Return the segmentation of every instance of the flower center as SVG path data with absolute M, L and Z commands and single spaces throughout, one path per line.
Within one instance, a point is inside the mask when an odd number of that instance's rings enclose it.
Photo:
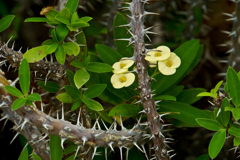
M 171 67 L 173 64 L 172 60 L 169 60 L 166 64 L 166 66 Z
M 156 57 L 160 57 L 161 56 L 161 52 L 160 51 L 156 51 L 155 56 Z
M 119 78 L 119 81 L 122 83 L 126 82 L 126 77 L 125 76 L 121 76 L 123 77 Z
M 125 63 L 121 62 L 120 63 L 120 67 L 121 69 L 125 67 L 127 65 Z

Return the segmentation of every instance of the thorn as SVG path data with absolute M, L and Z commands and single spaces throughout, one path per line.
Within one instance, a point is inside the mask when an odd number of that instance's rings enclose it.
M 126 130 L 126 129 L 123 125 L 122 117 L 121 116 L 120 109 L 119 111 L 120 119 L 120 123 L 122 130 Z
M 93 153 L 92 160 L 93 160 L 94 157 L 96 153 L 97 147 L 94 147 L 94 152 Z
M 61 146 L 63 150 L 64 148 L 63 144 L 66 139 L 67 138 L 61 138 Z
M 35 144 L 41 141 L 47 137 L 48 135 L 49 134 L 45 134 L 45 136 L 44 136 L 40 139 L 33 143 L 34 144 Z
M 43 103 L 41 101 L 41 110 L 43 113 Z M 58 110 L 57 112 L 57 117 L 58 115 Z M 58 116 L 57 119 L 59 119 Z
M 95 130 L 96 130 L 96 125 L 98 125 L 98 127 L 100 127 L 98 120 L 100 117 L 100 115 L 96 120 L 96 121 L 93 126 L 92 128 Z M 97 128 L 100 129 L 101 129 L 101 128 Z
M 113 122 L 114 125 L 113 130 L 116 130 L 117 126 L 116 117 L 116 112 L 115 115 L 114 124 Z
M 12 35 L 10 38 L 4 46 L 7 46 L 7 48 L 9 43 L 13 37 Z
M 21 51 L 22 47 L 20 47 L 20 50 L 19 48 L 18 53 L 23 53 Z
M 20 133 L 18 131 L 15 136 L 13 138 L 10 143 L 11 144 Z
M 114 41 L 129 41 L 130 43 L 131 39 L 132 38 L 127 39 L 121 38 L 123 39 L 114 39 Z
M 79 145 L 78 145 L 75 156 L 74 155 L 74 159 L 75 159 L 79 150 L 81 146 Z
M 9 68 L 10 69 L 12 65 L 10 64 L 7 70 L 7 72 L 9 72 Z
M 60 120 L 64 121 L 64 107 L 62 102 L 62 119 Z
M 102 122 L 107 131 L 109 130 L 106 125 L 104 121 L 101 119 Z
M 5 105 L 7 105 L 7 103 L 3 101 L 0 105 L 0 108 L 4 106 Z M 0 121 L 1 121 L 1 120 L 0 119 Z
M 94 12 L 95 10 L 95 9 L 89 1 L 88 0 L 87 4 Z
M 171 157 L 173 157 L 178 153 L 176 153 L 168 157 L 171 159 L 173 158 Z
M 112 144 L 115 142 L 111 142 L 109 143 L 108 144 L 108 145 L 111 149 L 114 153 L 114 151 Z
M 77 120 L 77 124 L 76 125 L 80 126 L 79 122 L 80 123 L 81 108 L 80 106 L 78 117 Z
M 122 146 L 119 147 L 121 160 L 122 160 L 123 156 L 122 158 Z
M 129 148 L 125 148 L 127 149 L 126 154 L 126 160 L 128 160 Z
M 144 153 L 144 151 L 138 146 L 136 142 L 133 142 L 133 143 L 140 151 Z
M 107 160 L 107 148 L 105 148 L 105 159 Z
M 143 16 L 152 15 L 159 15 L 159 13 L 150 12 L 144 11 Z
M 222 14 L 230 17 L 233 17 L 233 15 L 228 13 L 223 12 Z
M 19 77 L 18 77 L 9 85 L 15 87 L 16 84 L 19 79 Z
M 28 121 L 29 123 L 29 119 L 28 118 L 24 118 L 24 122 L 19 126 L 15 129 L 19 129 L 17 128 L 21 127 L 20 130 L 22 130 L 24 126 Z
M 145 155 L 146 159 L 149 160 L 149 159 L 146 152 L 144 145 L 143 144 L 141 145 Z
M 14 50 L 15 41 L 14 39 L 11 49 Z
M 88 138 L 84 136 L 82 137 L 83 145 L 84 146 L 86 141 L 88 141 Z
M 51 72 L 51 70 L 49 70 L 45 78 L 45 85 L 43 86 L 46 86 L 47 78 L 47 77 Z

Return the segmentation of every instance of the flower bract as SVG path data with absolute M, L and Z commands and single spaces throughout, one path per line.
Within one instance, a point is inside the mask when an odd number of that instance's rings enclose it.
M 113 74 L 113 76 L 111 78 L 111 82 L 114 88 L 119 89 L 123 87 L 127 87 L 131 85 L 134 81 L 135 79 L 135 75 L 132 73 L 126 73 L 122 74 Z
M 181 62 L 180 58 L 174 53 L 172 51 L 171 54 L 169 58 L 165 60 L 161 61 L 158 61 L 158 68 L 160 72 L 164 75 L 171 75 L 175 73 L 176 72 L 176 68 L 178 68 L 180 66 Z
M 114 69 L 113 73 L 118 74 L 124 73 L 128 71 L 128 68 L 132 66 L 134 62 L 133 60 L 127 59 L 126 60 L 123 58 L 119 61 L 121 62 L 117 62 L 113 64 L 112 68 L 114 68 Z
M 146 57 L 144 58 L 148 61 L 158 61 L 165 60 L 170 57 L 170 54 L 171 52 L 169 48 L 165 46 L 161 46 L 157 47 L 158 48 L 152 50 L 148 52 L 147 53 Z

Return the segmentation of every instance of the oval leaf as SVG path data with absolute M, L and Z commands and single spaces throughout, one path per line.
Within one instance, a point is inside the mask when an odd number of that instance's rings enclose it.
M 112 66 L 115 62 L 119 61 L 122 57 L 120 54 L 111 48 L 105 45 L 100 44 L 96 44 L 98 45 L 95 45 L 97 51 L 99 55 L 103 61 L 104 62 Z
M 12 107 L 12 111 L 16 110 L 21 107 L 25 104 L 26 100 L 25 98 L 21 98 L 21 97 L 17 99 L 13 102 Z
M 76 72 L 74 76 L 74 80 L 75 84 L 78 89 L 84 85 L 89 79 L 90 77 L 88 72 L 83 68 L 80 69 Z
M 72 98 L 69 94 L 65 93 L 61 93 L 63 94 L 60 94 L 56 97 L 60 102 L 65 103 L 72 103 L 76 101 L 76 99 Z
M 73 14 L 76 10 L 77 9 L 79 0 L 71 0 L 67 1 L 67 2 L 65 6 L 66 7 L 69 9 L 70 13 L 72 13 Z
M 113 71 L 113 68 L 109 65 L 104 63 L 94 62 L 90 62 L 86 67 L 86 69 L 92 72 L 99 73 L 109 72 Z
M 29 89 L 30 83 L 30 70 L 29 65 L 26 59 L 23 59 L 20 65 L 19 70 L 19 76 L 20 86 L 22 91 L 25 96 L 27 95 Z
M 213 159 L 218 155 L 224 144 L 226 136 L 226 132 L 223 128 L 222 130 L 220 130 L 216 133 L 215 134 L 212 138 L 209 145 L 208 150 L 209 155 L 211 158 L 212 159 Z
M 82 94 L 76 87 L 65 85 L 64 87 L 68 94 L 72 96 L 73 98 L 80 99 L 82 95 Z
M 82 103 L 82 101 L 80 100 L 76 101 L 72 106 L 71 111 L 73 111 L 80 107 L 80 106 Z
M 59 45 L 56 51 L 55 50 L 55 55 L 57 60 L 60 64 L 64 64 L 65 60 L 65 56 L 66 56 L 63 45 Z
M 232 113 L 234 118 L 236 121 L 240 119 L 240 108 L 234 108 L 233 110 L 232 108 Z
M 94 98 L 98 96 L 103 92 L 107 85 L 105 84 L 95 84 L 93 85 L 86 90 L 83 95 L 85 98 Z
M 57 136 L 53 135 L 50 135 L 50 156 L 52 160 L 62 160 L 63 148 L 62 150 L 61 143 L 61 138 Z
M 192 104 L 201 99 L 201 97 L 197 97 L 197 95 L 201 92 L 207 91 L 205 89 L 201 88 L 191 88 L 193 89 L 188 89 L 184 90 L 176 97 L 178 102 L 184 102 L 182 103 Z
M 233 144 L 234 142 L 234 146 L 236 146 L 240 145 L 240 137 L 234 137 Z
M 33 17 L 25 19 L 24 23 L 25 22 L 48 22 L 50 21 L 46 18 L 40 17 Z
M 228 132 L 232 135 L 237 136 L 235 137 L 240 137 L 240 129 L 238 128 L 232 127 L 228 129 Z
M 205 128 L 206 128 L 213 131 L 217 131 L 221 129 L 223 129 L 223 127 L 218 121 L 210 119 L 202 118 L 197 118 L 196 120 L 198 124 Z
M 67 73 L 68 79 L 69 81 L 72 86 L 75 86 L 74 79 L 74 73 L 72 71 L 68 70 L 66 70 L 66 75 Z
M 122 117 L 134 117 L 138 115 L 141 110 L 138 106 L 130 104 L 123 104 L 119 105 L 115 107 L 111 110 L 110 109 L 109 116 L 115 116 L 116 113 L 116 116 L 120 116 L 120 113 Z
M 222 123 L 226 128 L 228 124 L 230 119 L 230 111 L 225 111 L 226 106 L 227 107 L 230 107 L 230 105 L 229 101 L 227 97 L 226 96 L 222 102 L 221 106 L 221 110 L 220 115 Z
M 27 51 L 23 56 L 23 58 L 25 58 L 29 63 L 33 63 L 38 61 L 45 57 L 46 55 L 47 57 L 47 53 L 46 51 L 49 46 L 47 45 L 43 45 L 45 46 L 41 46 L 33 48 Z
M 33 159 L 36 160 L 42 160 L 39 156 L 33 153 L 32 152 Z
M 79 54 L 80 49 L 77 43 L 71 42 L 66 42 L 68 43 L 64 43 L 63 46 L 65 50 L 65 52 L 69 55 L 75 55 L 75 56 Z
M 28 101 L 29 100 L 36 101 L 41 101 L 41 96 L 40 95 L 36 93 L 33 93 L 27 96 Z
M 22 152 L 18 159 L 19 160 L 28 160 L 28 148 L 26 147 Z
M 240 103 L 240 89 L 239 91 L 240 86 L 240 82 L 237 74 L 233 68 L 229 67 L 227 73 L 227 77 L 228 93 L 229 95 L 232 100 L 233 104 L 237 107 L 239 107 Z
M 103 110 L 103 106 L 98 102 L 94 100 L 90 99 L 88 99 L 88 100 L 91 105 L 89 106 L 88 106 L 91 110 L 98 111 L 102 111 Z
M 64 24 L 62 24 L 58 26 L 56 30 L 56 34 L 59 41 L 60 42 L 62 42 L 66 37 L 69 31 L 68 27 Z
M 15 15 L 7 15 L 7 16 L 1 19 L 0 22 L 1 26 L 0 24 L 0 32 L 1 32 L 8 28 L 12 22 L 15 17 Z
M 55 52 L 58 47 L 59 44 L 58 43 L 54 43 L 50 45 L 49 45 L 47 49 L 46 50 L 47 54 L 51 54 L 51 53 Z
M 154 96 L 154 100 L 169 100 L 176 101 L 176 97 L 169 95 L 160 95 L 155 97 Z
M 59 91 L 58 90 L 60 89 L 60 86 L 55 82 L 51 81 L 47 81 L 45 86 L 45 81 L 40 81 L 39 80 L 38 85 L 46 91 L 51 93 L 55 93 Z
M 22 92 L 17 89 L 17 88 L 10 86 L 5 86 L 5 89 L 11 94 L 17 97 L 23 97 L 23 96 Z

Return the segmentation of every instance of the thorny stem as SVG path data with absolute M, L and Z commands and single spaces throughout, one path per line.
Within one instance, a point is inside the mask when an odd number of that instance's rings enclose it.
M 132 37 L 134 42 L 134 56 L 137 71 L 138 81 L 138 90 L 140 94 L 142 103 L 146 112 L 147 117 L 150 124 L 151 132 L 152 136 L 154 136 L 154 141 L 153 139 L 154 146 L 155 156 L 157 160 L 168 160 L 169 158 L 164 142 L 164 138 L 161 131 L 162 125 L 160 122 L 161 117 L 160 116 L 156 110 L 155 102 L 152 97 L 151 84 L 151 79 L 149 76 L 147 71 L 148 65 L 145 59 L 146 51 L 144 41 L 144 30 L 143 17 L 147 14 L 144 10 L 144 5 L 145 1 L 143 0 L 133 0 L 130 6 L 131 16 L 132 20 L 131 23 L 131 29 L 133 33 L 134 37 Z

